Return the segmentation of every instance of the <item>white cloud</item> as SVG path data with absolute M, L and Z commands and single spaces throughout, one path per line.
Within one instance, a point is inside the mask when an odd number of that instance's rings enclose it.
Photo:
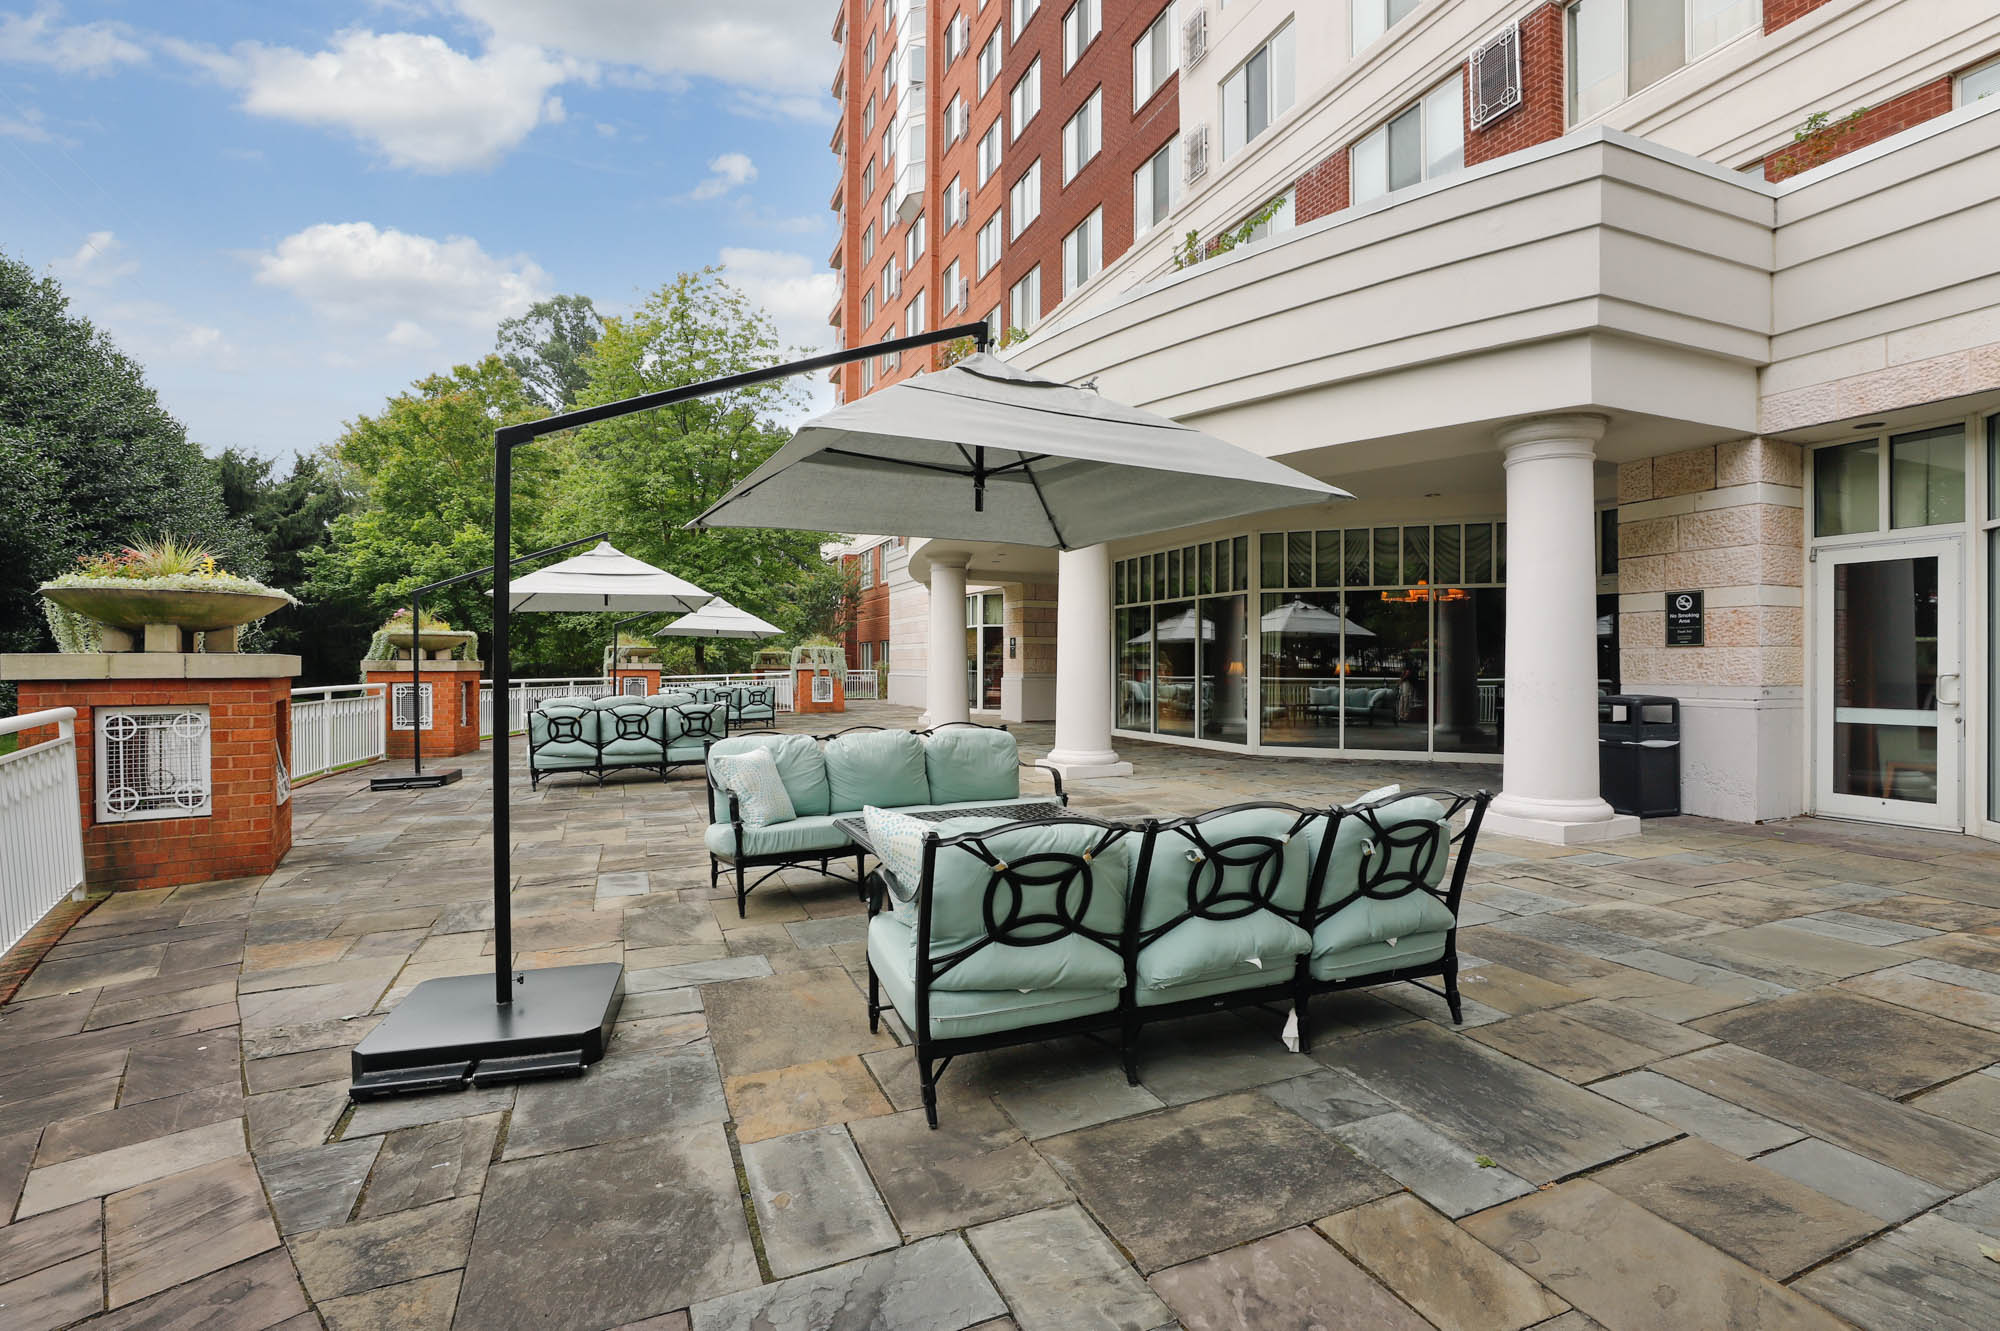
M 122 65 L 142 63 L 149 57 L 146 49 L 131 39 L 131 30 L 122 23 L 103 21 L 73 24 L 63 23 L 61 5 L 44 3 L 29 14 L 0 14 L 0 61 L 43 65 L 64 73 L 103 74 Z
M 139 263 L 122 253 L 122 245 L 110 230 L 100 230 L 89 234 L 78 249 L 69 258 L 53 260 L 49 265 L 52 272 L 67 283 L 99 287 L 108 286 L 138 271 Z
M 16 116 L 0 115 L 0 138 L 11 138 L 27 142 L 46 143 L 58 141 L 59 137 L 47 128 L 45 115 L 37 107 L 22 108 Z
M 547 273 L 525 256 L 490 256 L 472 237 L 454 236 L 440 240 L 361 222 L 316 224 L 283 239 L 272 250 L 255 255 L 257 282 L 287 290 L 329 323 L 378 336 L 393 346 L 409 350 L 436 346 L 439 329 L 463 336 L 476 332 L 488 340 L 499 321 L 519 314 L 552 291 Z
M 778 106 L 832 110 L 826 92 L 834 73 L 836 56 L 831 35 L 834 7 L 826 0 L 731 0 L 727 3 L 663 3 L 659 0 L 571 0 L 561 5 L 542 0 L 456 0 L 457 10 L 487 26 L 499 40 L 530 44 L 604 64 L 636 65 L 657 75 L 706 77 L 767 92 L 817 95 Z
M 812 350 L 822 349 L 830 340 L 831 329 L 826 320 L 839 291 L 837 275 L 825 269 L 823 262 L 795 252 L 726 247 L 719 252 L 725 279 L 764 309 L 775 321 L 779 338 L 786 347 L 799 346 Z
M 177 55 L 243 92 L 243 109 L 257 115 L 345 131 L 375 147 L 393 165 L 432 173 L 487 166 L 540 125 L 564 119 L 563 103 L 550 90 L 569 79 L 592 76 L 586 67 L 516 43 L 492 47 L 476 57 L 461 53 L 437 36 L 352 30 L 338 34 L 329 48 L 314 54 L 244 42 L 226 52 L 179 42 L 167 44 Z
M 751 157 L 739 152 L 731 152 L 719 155 L 708 163 L 710 175 L 694 187 L 689 196 L 692 200 L 703 201 L 719 198 L 755 180 L 759 174 Z

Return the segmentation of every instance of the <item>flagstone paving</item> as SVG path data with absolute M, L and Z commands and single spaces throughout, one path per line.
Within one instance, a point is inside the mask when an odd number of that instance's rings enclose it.
M 722 1331 L 1071 1331 L 1347 1326 L 1438 1331 L 1689 1331 L 1693 1328 L 1990 1328 L 2000 1325 L 2000 1214 L 2000 852 L 1960 837 L 1804 820 L 1752 828 L 1684 818 L 1647 823 L 1643 837 L 1584 852 L 1488 837 L 1481 843 L 1463 913 L 1465 1025 L 1410 986 L 1319 999 L 1309 1056 L 1284 1049 L 1281 1013 L 1224 1013 L 1146 1029 L 1133 1087 L 1112 1052 L 1081 1038 L 957 1059 L 940 1085 L 941 1128 L 927 1128 L 900 1024 L 867 1030 L 863 909 L 848 884 L 789 870 L 754 892 L 746 918 L 708 880 L 699 778 L 551 784 L 516 796 L 516 964 L 623 961 L 628 993 L 608 1055 L 582 1078 L 350 1106 L 348 1052 L 416 983 L 492 964 L 486 762 L 471 756 L 460 785 L 422 793 L 370 793 L 364 769 L 295 792 L 296 847 L 271 877 L 120 894 L 95 903 L 0 1009 L 0 1327 L 99 1328 Z M 1185 812 L 1257 796 L 1326 803 L 1393 781 L 1497 786 L 1498 769 L 1252 758 L 1134 744 L 1134 777 L 1074 783 L 1074 807 L 1113 818 Z M 910 725 L 911 712 L 863 703 L 848 720 Z M 1047 727 L 1023 727 L 1024 748 L 1046 748 Z

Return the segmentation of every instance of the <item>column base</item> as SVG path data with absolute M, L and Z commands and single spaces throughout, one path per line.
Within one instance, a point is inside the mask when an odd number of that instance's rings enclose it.
M 1504 792 L 1490 805 L 1482 824 L 1483 832 L 1564 846 L 1594 844 L 1640 835 L 1642 828 L 1641 820 L 1634 816 L 1613 813 L 1602 800 L 1562 801 L 1509 798 Z
M 1096 752 L 1072 753 L 1054 751 L 1035 761 L 1035 766 L 1055 770 L 1066 780 L 1105 777 L 1120 777 L 1133 775 L 1132 763 L 1119 759 L 1115 751 L 1105 750 Z

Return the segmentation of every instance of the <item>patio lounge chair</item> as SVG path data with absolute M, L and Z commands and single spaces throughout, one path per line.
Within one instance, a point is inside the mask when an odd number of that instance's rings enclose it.
M 826 737 L 770 732 L 741 732 L 711 743 L 709 757 L 724 757 L 758 748 L 770 749 L 795 816 L 787 821 L 757 826 L 746 825 L 738 795 L 719 784 L 712 767 L 707 780 L 709 824 L 704 837 L 711 859 L 711 886 L 718 884 L 725 865 L 734 873 L 739 917 L 745 913 L 748 893 L 783 867 L 814 866 L 827 873 L 832 860 L 854 856 L 856 888 L 863 886 L 863 853 L 835 820 L 855 815 L 866 805 L 906 809 L 977 808 L 1048 803 L 1048 796 L 1021 796 L 1018 743 L 1004 728 L 952 723 L 925 731 L 901 731 L 859 725 Z M 1056 801 L 1067 803 L 1054 772 Z M 767 870 L 753 881 L 746 876 L 751 869 Z
M 1274 803 L 1238 805 L 1189 818 L 1121 825 L 1077 816 L 1012 823 L 993 816 L 944 820 L 924 835 L 919 859 L 899 871 L 890 857 L 869 878 L 870 1029 L 892 1007 L 910 1031 L 928 1120 L 936 1126 L 936 1079 L 956 1054 L 1116 1028 L 1128 1079 L 1137 1085 L 1137 1040 L 1144 1023 L 1228 1007 L 1290 1003 L 1298 1015 L 1300 1048 L 1310 1050 L 1310 999 L 1331 990 L 1439 976 L 1455 1022 L 1462 1019 L 1455 946 L 1457 906 L 1488 795 L 1424 791 L 1324 811 Z M 1118 964 L 1117 993 L 1110 993 L 1108 956 Z M 1108 922 L 1114 907 L 1124 910 L 1122 926 Z
M 729 720 L 731 728 L 739 730 L 757 726 L 775 726 L 777 711 L 777 689 L 775 685 L 745 685 L 732 686 L 729 701 L 730 713 Z

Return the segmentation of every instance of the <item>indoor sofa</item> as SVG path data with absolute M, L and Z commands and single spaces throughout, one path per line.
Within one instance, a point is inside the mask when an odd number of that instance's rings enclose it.
M 613 696 L 598 698 L 576 696 L 543 700 L 527 716 L 527 733 L 531 790 L 544 778 L 567 771 L 593 777 L 600 783 L 613 771 L 633 769 L 656 772 L 663 780 L 674 767 L 703 764 L 708 743 L 728 735 L 727 708 L 722 704 L 668 701 L 674 693 L 641 698 Z
M 1074 815 L 1012 824 L 995 815 L 936 822 L 914 845 L 876 832 L 869 814 L 880 865 L 869 878 L 868 999 L 871 1028 L 892 1008 L 910 1033 L 928 1119 L 936 1126 L 936 1078 L 954 1055 L 1087 1032 L 1116 1033 L 1128 1079 L 1137 1084 L 1137 1035 L 1146 1022 L 1233 1006 L 1290 1004 L 1297 1016 L 1300 1048 L 1310 1048 L 1312 996 L 1338 989 L 1437 977 L 1455 1022 L 1461 1018 L 1455 938 L 1458 901 L 1488 795 L 1424 791 L 1324 810 L 1270 802 L 1238 805 L 1189 818 L 1120 823 Z
M 1003 728 L 950 722 L 930 730 L 906 731 L 860 725 L 825 737 L 764 731 L 735 733 L 710 743 L 707 789 L 709 823 L 703 838 L 711 860 L 711 887 L 718 885 L 725 866 L 733 872 L 739 916 L 745 913 L 748 893 L 783 867 L 813 866 L 829 874 L 832 861 L 854 857 L 856 887 L 863 885 L 864 851 L 837 823 L 871 805 L 909 811 L 948 808 L 989 809 L 1068 801 L 1053 770 L 1054 795 L 1021 795 L 1021 763 L 1015 738 Z M 757 749 L 770 751 L 794 817 L 754 826 L 746 823 L 742 798 L 719 778 L 714 762 Z M 747 873 L 755 868 L 767 871 L 753 881 Z
M 1396 723 L 1398 688 L 1391 686 L 1334 686 L 1309 687 L 1306 710 L 1307 716 L 1323 723 L 1337 722 L 1344 710 L 1346 717 L 1355 722 L 1369 724 L 1392 724 Z

